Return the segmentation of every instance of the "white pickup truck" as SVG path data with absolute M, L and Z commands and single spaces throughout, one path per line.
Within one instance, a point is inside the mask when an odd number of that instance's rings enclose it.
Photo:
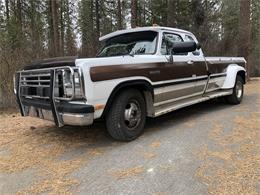
M 107 129 L 111 136 L 117 140 L 128 141 L 135 139 L 144 131 L 146 117 L 156 117 L 174 110 L 214 98 L 224 96 L 228 103 L 239 104 L 243 99 L 243 86 L 246 82 L 245 59 L 241 57 L 204 57 L 203 52 L 195 36 L 190 32 L 179 29 L 164 27 L 141 27 L 132 29 L 113 32 L 100 38 L 104 45 L 95 58 L 81 58 L 69 57 L 55 58 L 38 61 L 26 66 L 15 74 L 15 92 L 22 116 L 33 116 L 54 121 L 58 127 L 65 125 L 90 125 L 97 119 L 105 119 Z

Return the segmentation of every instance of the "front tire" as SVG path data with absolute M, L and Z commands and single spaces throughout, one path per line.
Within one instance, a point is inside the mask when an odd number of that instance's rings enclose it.
M 117 96 L 112 105 L 106 117 L 106 126 L 109 133 L 114 139 L 122 141 L 130 141 L 136 139 L 139 135 L 143 133 L 146 117 L 146 104 L 143 96 L 140 91 L 134 89 L 130 89 L 122 92 Z
M 226 101 L 230 104 L 234 104 L 235 105 L 240 104 L 243 98 L 244 90 L 244 85 L 243 87 L 244 83 L 243 80 L 241 76 L 237 75 L 236 81 L 235 85 L 233 89 L 233 93 L 230 95 L 226 97 Z

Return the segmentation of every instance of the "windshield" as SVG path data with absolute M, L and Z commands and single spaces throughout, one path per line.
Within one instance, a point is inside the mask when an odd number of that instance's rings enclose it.
M 105 43 L 105 45 L 98 54 L 97 57 L 108 57 L 112 56 L 131 55 L 150 54 L 154 54 L 156 50 L 157 34 L 157 32 L 151 31 L 141 31 L 143 32 L 139 32 L 129 33 L 110 38 Z

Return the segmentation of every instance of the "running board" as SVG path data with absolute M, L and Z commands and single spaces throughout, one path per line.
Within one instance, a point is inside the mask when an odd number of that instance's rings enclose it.
M 228 90 L 215 92 L 212 92 L 205 94 L 202 96 L 198 96 L 187 99 L 185 99 L 169 103 L 165 104 L 155 107 L 155 111 L 154 116 L 155 117 L 165 114 L 172 111 L 177 110 L 181 108 L 195 104 L 209 100 L 215 98 L 225 96 L 232 94 L 232 89 Z

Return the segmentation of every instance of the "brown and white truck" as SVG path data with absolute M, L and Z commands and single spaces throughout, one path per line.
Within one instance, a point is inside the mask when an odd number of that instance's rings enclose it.
M 196 37 L 190 32 L 179 29 L 163 27 L 142 27 L 138 28 L 116 31 L 100 38 L 104 45 L 95 58 L 81 58 L 69 57 L 55 58 L 38 61 L 26 66 L 15 74 L 15 92 L 22 116 L 32 116 L 54 121 L 57 126 L 70 125 L 90 125 L 97 119 L 105 119 L 108 132 L 112 137 L 118 140 L 128 141 L 137 138 L 143 131 L 147 117 L 156 117 L 175 110 L 210 99 L 224 96 L 227 101 L 232 104 L 239 104 L 243 97 L 243 86 L 246 82 L 245 59 L 241 57 L 205 57 Z

